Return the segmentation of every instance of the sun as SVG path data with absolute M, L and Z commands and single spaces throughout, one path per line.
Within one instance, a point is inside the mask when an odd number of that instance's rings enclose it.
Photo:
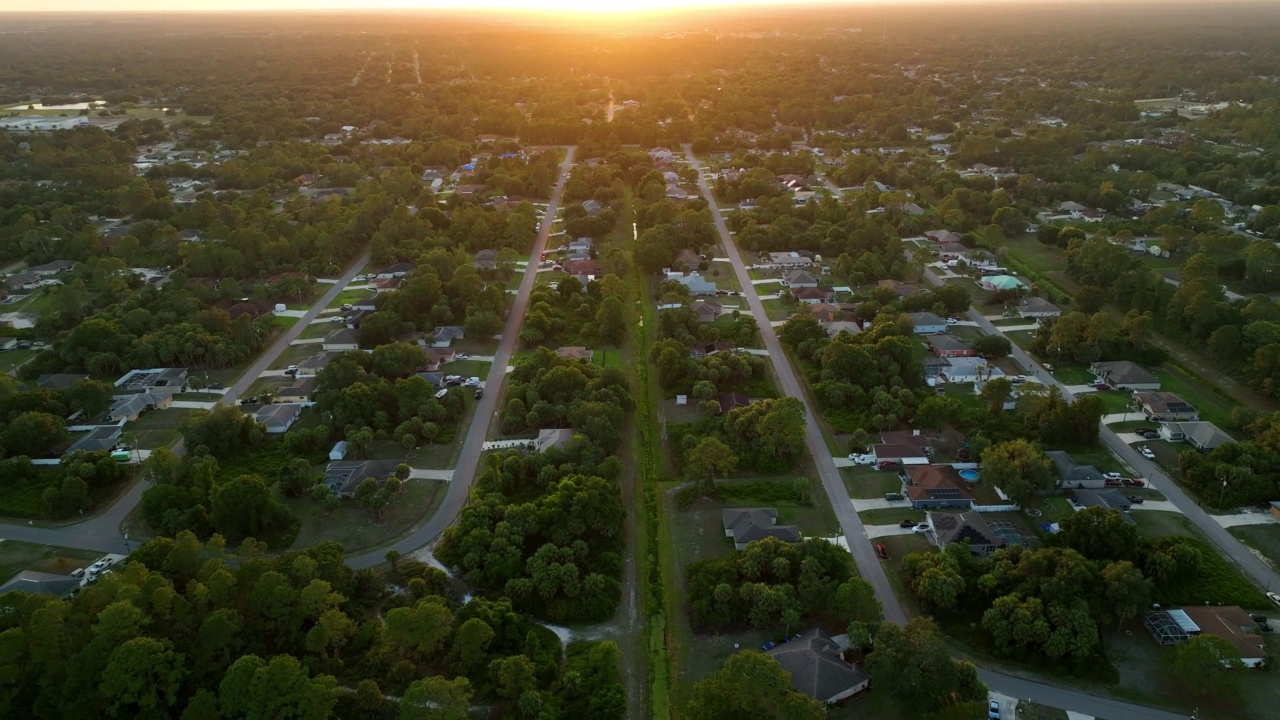
M 521 12 L 572 15 L 615 15 L 638 14 L 714 8 L 769 4 L 772 0 L 477 0 L 402 0 L 393 4 L 400 7 L 424 9 L 447 9 L 474 8 L 478 10 L 500 10 Z

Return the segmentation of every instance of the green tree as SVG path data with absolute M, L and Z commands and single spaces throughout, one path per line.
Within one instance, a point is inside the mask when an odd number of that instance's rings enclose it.
M 171 717 L 179 696 L 184 670 L 184 655 L 174 651 L 171 642 L 144 636 L 128 640 L 113 650 L 102 675 L 102 682 L 98 689 L 107 701 L 106 712 L 110 717 L 159 718 Z
M 472 694 L 471 683 L 465 678 L 450 680 L 437 676 L 415 680 L 406 690 L 401 699 L 399 717 L 403 720 L 467 720 Z
M 1152 589 L 1151 583 L 1138 568 L 1128 561 L 1120 561 L 1105 565 L 1101 574 L 1107 605 L 1117 618 L 1119 627 L 1125 620 L 1135 617 L 1147 607 L 1150 600 Z
M 51 449 L 65 441 L 68 435 L 62 418 L 45 412 L 30 411 L 21 413 L 11 420 L 3 433 L 3 442 L 6 452 L 10 456 L 44 457 Z
M 275 655 L 268 663 L 255 655 L 247 655 L 238 659 L 228 670 L 219 687 L 219 694 L 222 712 L 225 717 L 236 717 L 248 720 L 271 720 L 284 717 L 297 718 L 301 720 L 323 720 L 330 716 L 337 701 L 337 681 L 331 676 L 311 677 L 297 659 L 289 655 Z
M 989 414 L 997 415 L 1003 412 L 1005 404 L 1013 393 L 1013 383 L 1005 377 L 997 377 L 984 382 L 978 396 L 986 406 Z
M 1061 536 L 1067 546 L 1075 550 L 1085 557 L 1094 560 L 1119 560 L 1132 558 L 1138 545 L 1137 529 L 1126 522 L 1120 511 L 1099 507 L 1089 507 L 1072 514 L 1060 522 Z
M 214 529 L 226 538 L 236 540 L 251 537 L 263 537 L 283 528 L 293 520 L 286 506 L 273 497 L 269 486 L 257 475 L 243 475 L 235 479 L 215 487 L 210 496 L 211 506 L 210 521 Z
M 394 608 L 387 613 L 385 637 L 393 649 L 425 658 L 433 656 L 440 648 L 451 632 L 451 613 L 440 597 L 433 596 L 419 600 L 415 606 Z
M 873 651 L 867 659 L 866 667 L 876 685 L 911 709 L 924 712 L 934 712 L 953 704 L 983 700 L 987 695 L 986 687 L 978 680 L 976 667 L 969 662 L 957 661 L 951 658 L 934 622 L 928 617 L 912 618 L 904 627 L 884 623 L 876 634 Z
M 598 332 L 601 339 L 606 343 L 612 345 L 620 345 L 626 332 L 626 319 L 622 299 L 615 297 L 607 297 L 600 301 L 595 318 Z
M 1164 659 L 1165 664 L 1177 686 L 1198 697 L 1209 697 L 1221 700 L 1238 696 L 1241 689 L 1243 664 L 1238 650 L 1227 640 L 1208 633 L 1201 633 L 1169 650 Z
M 982 335 L 974 339 L 971 344 L 976 354 L 984 358 L 1001 358 L 1006 357 L 1010 354 L 1012 346 L 1010 340 L 1001 334 Z
M 689 451 L 685 469 L 686 477 L 701 479 L 707 489 L 714 490 L 716 475 L 726 476 L 735 470 L 739 460 L 730 447 L 712 435 L 704 438 L 693 448 Z
M 994 487 L 1000 487 L 1010 499 L 1017 503 L 1022 503 L 1037 493 L 1045 492 L 1053 488 L 1056 481 L 1056 473 L 1053 463 L 1046 455 L 1025 439 L 1021 438 L 988 446 L 981 455 L 983 478 Z
M 827 716 L 822 704 L 792 689 L 790 674 L 769 656 L 754 650 L 735 652 L 716 673 L 694 685 L 687 711 L 690 720 L 719 720 L 736 717 L 760 717 L 781 720 L 821 720 Z

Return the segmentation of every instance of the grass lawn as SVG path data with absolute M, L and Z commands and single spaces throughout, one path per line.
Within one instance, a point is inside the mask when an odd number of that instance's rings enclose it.
M 11 540 L 2 540 L 0 544 L 0 582 L 6 582 L 21 571 L 30 570 L 62 575 L 68 574 L 76 569 L 86 567 L 94 561 L 102 557 L 103 553 L 27 543 Z
M 843 468 L 839 470 L 843 479 L 850 498 L 883 498 L 886 493 L 893 492 L 900 492 L 902 488 L 902 480 L 896 473 L 872 470 L 868 467 Z
M 623 356 L 623 351 L 619 349 L 613 349 L 599 348 L 594 351 L 593 362 L 606 368 L 624 369 Z
M 986 334 L 980 328 L 969 326 L 954 325 L 948 327 L 948 333 L 964 341 L 970 342 Z
M 1130 513 L 1135 520 L 1140 534 L 1145 537 L 1151 538 L 1167 536 L 1180 536 L 1195 537 L 1196 533 L 1191 527 L 1188 520 L 1180 513 L 1155 510 L 1135 510 Z
M 475 360 L 456 360 L 442 365 L 439 370 L 447 375 L 460 375 L 465 378 L 474 376 L 486 379 L 492 364 L 488 362 Z
M 879 560 L 885 568 L 888 579 L 896 595 L 901 602 L 908 617 L 919 615 L 920 611 L 909 589 L 903 570 L 903 561 L 906 556 L 913 553 L 922 553 L 937 552 L 937 548 L 922 534 L 911 534 L 877 538 L 874 542 L 885 545 L 889 555 L 888 560 Z
M 1266 523 L 1268 524 L 1237 526 L 1228 530 L 1232 535 L 1249 546 L 1257 550 L 1270 560 L 1273 565 L 1280 565 L 1280 524 L 1274 523 Z
M 37 349 L 14 349 L 6 351 L 0 352 L 0 372 L 7 373 L 15 369 L 33 358 L 43 350 Z
M 53 309 L 53 295 L 49 291 L 42 289 L 3 306 L 4 312 L 20 312 L 35 315 L 43 315 Z
M 383 545 L 408 532 L 420 521 L 431 516 L 444 498 L 447 482 L 411 478 L 405 484 L 403 490 L 396 499 L 381 526 L 375 524 L 367 513 L 357 507 L 353 501 L 348 500 L 331 513 L 325 513 L 315 502 L 305 498 L 285 498 L 284 502 L 301 521 L 301 527 L 292 547 L 298 548 L 310 546 L 323 541 L 336 541 L 349 553 Z
M 1034 498 L 1024 503 L 1024 507 L 1028 509 L 1035 508 L 1042 514 L 1038 517 L 1027 516 L 1029 521 L 1037 525 L 1048 523 L 1060 523 L 1065 519 L 1074 515 L 1075 511 L 1072 507 L 1067 497 L 1061 496 L 1045 496 Z
M 317 353 L 322 352 L 322 348 L 321 344 L 304 344 L 302 345 L 290 345 L 284 350 L 272 365 L 272 369 L 284 369 L 291 365 L 296 365 L 304 361 Z
M 154 449 L 171 445 L 179 439 L 180 434 L 177 428 L 184 418 L 196 411 L 186 408 L 171 408 L 144 412 L 137 421 L 126 423 L 121 437 L 127 441 L 135 441 L 140 449 Z
M 1104 414 L 1119 414 L 1127 411 L 1132 412 L 1131 402 L 1133 395 L 1124 391 L 1112 391 L 1100 391 L 1093 394 L 1103 401 L 1104 409 Z
M 326 320 L 322 322 L 312 322 L 299 333 L 298 339 L 312 339 L 323 338 L 334 331 L 346 327 L 342 323 Z
M 1103 447 L 1099 449 L 1087 452 L 1070 452 L 1071 456 L 1079 463 L 1085 465 L 1094 465 L 1100 472 L 1125 472 L 1119 460 Z
M 993 325 L 998 328 L 1024 326 L 1031 324 L 1035 324 L 1035 318 L 1028 318 L 1014 317 L 991 321 Z
M 373 291 L 365 289 L 343 289 L 327 307 L 330 308 L 339 308 L 344 304 L 354 304 L 360 301 L 373 297 L 377 293 Z
M 1090 384 L 1095 381 L 1095 377 L 1087 368 L 1080 366 L 1063 366 L 1059 365 L 1055 369 L 1052 375 L 1063 384 L 1070 385 Z
M 1222 428 L 1230 427 L 1232 403 L 1201 385 L 1192 378 L 1179 370 L 1165 366 L 1154 369 L 1154 374 L 1161 380 L 1161 391 L 1173 392 L 1198 409 L 1202 420 L 1212 422 Z
M 775 300 L 763 300 L 762 303 L 766 311 L 767 318 L 771 321 L 776 321 L 787 320 L 796 310 L 798 303 L 790 299 L 777 299 Z
M 277 328 L 286 331 L 294 326 L 301 319 L 296 317 L 273 315 L 272 318 L 272 325 Z

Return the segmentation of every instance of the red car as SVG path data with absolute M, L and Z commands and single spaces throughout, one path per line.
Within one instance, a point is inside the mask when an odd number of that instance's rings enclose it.
M 1106 486 L 1111 487 L 1119 487 L 1124 484 L 1122 480 L 1118 479 L 1107 479 L 1104 481 Z
M 1111 386 L 1105 383 L 1095 383 L 1093 386 L 1096 390 L 1103 391 L 1112 389 Z
M 1141 478 L 1123 479 L 1123 485 L 1131 487 L 1142 487 L 1145 485 L 1145 481 Z
M 894 461 L 881 461 L 876 467 L 881 470 L 885 470 L 889 469 L 896 468 L 898 464 Z
M 876 544 L 875 549 L 878 556 L 882 559 L 888 559 L 889 555 L 886 547 L 882 544 Z

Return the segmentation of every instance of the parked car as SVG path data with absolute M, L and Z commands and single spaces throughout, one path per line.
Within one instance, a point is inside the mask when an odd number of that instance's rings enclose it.
M 464 387 L 479 387 L 481 380 L 479 377 L 473 376 L 466 379 L 463 384 Z
M 483 389 L 477 387 L 474 394 L 474 398 L 478 400 L 483 397 Z
M 1024 383 L 1028 378 L 1024 375 L 1016 375 L 1011 378 L 1011 382 L 1014 384 L 1019 384 Z
M 469 355 L 466 353 L 455 353 L 455 360 L 464 360 L 469 359 Z
M 1112 389 L 1110 385 L 1105 383 L 1095 383 L 1093 386 L 1096 390 L 1103 391 Z
M 1134 495 L 1129 495 L 1128 498 L 1132 504 L 1139 505 L 1144 503 L 1144 499 L 1140 496 Z
M 1276 606 L 1280 607 L 1280 594 L 1273 592 L 1267 592 L 1266 595 Z
M 259 399 L 255 396 L 249 396 L 251 397 L 242 398 L 238 401 L 240 405 L 246 405 L 256 403 Z
M 886 547 L 882 544 L 877 543 L 875 546 L 875 550 L 878 556 L 882 559 L 888 559 L 889 555 Z
M 80 568 L 75 570 L 70 573 L 70 577 L 77 578 L 82 578 L 85 573 L 85 568 Z
M 1272 628 L 1269 624 L 1269 619 L 1263 615 L 1252 615 L 1251 618 L 1263 632 L 1271 632 Z
M 871 465 L 875 460 L 875 456 L 870 454 L 851 453 L 847 458 L 856 465 Z
M 880 461 L 875 467 L 879 470 L 886 470 L 896 468 L 899 464 L 895 461 Z
M 1121 487 L 1123 484 L 1121 480 L 1117 479 L 1104 479 L 1104 482 L 1107 487 Z
M 224 389 L 223 385 L 219 383 L 213 383 L 206 385 L 207 389 L 214 390 L 219 390 Z
M 90 576 L 96 575 L 107 568 L 107 564 L 102 561 L 98 561 L 89 566 L 87 571 Z
M 988 716 L 989 720 L 999 720 L 1001 717 L 1001 707 L 999 701 L 990 699 L 989 704 Z
M 946 317 L 946 324 L 951 325 L 957 324 L 958 320 L 957 319 L 952 317 L 948 317 L 947 319 Z
M 354 308 L 351 304 L 347 303 L 340 305 L 340 310 L 345 311 L 350 311 Z
M 910 519 L 904 519 L 899 523 L 899 527 L 904 528 L 911 528 L 915 526 L 916 522 Z
M 285 370 L 283 374 L 286 376 L 296 377 L 299 371 L 295 366 L 294 368 L 290 368 Z
M 896 501 L 900 501 L 904 498 L 900 493 L 894 492 L 890 492 L 885 494 L 885 500 L 892 502 Z
M 1148 447 L 1144 446 L 1139 450 L 1142 455 L 1146 458 L 1150 460 L 1154 460 L 1155 456 L 1154 452 Z
M 1108 480 L 1121 480 L 1122 478 L 1121 474 L 1116 472 L 1106 472 L 1108 473 L 1103 473 L 1103 477 Z
M 1134 487 L 1141 487 L 1145 486 L 1145 481 L 1140 478 L 1130 478 L 1122 480 L 1123 486 Z
M 921 523 L 914 526 L 913 531 L 915 533 L 922 533 L 927 532 L 930 528 L 929 524 L 925 524 Z
M 1136 434 L 1146 439 L 1156 439 L 1160 436 L 1157 431 L 1148 429 L 1137 430 Z

